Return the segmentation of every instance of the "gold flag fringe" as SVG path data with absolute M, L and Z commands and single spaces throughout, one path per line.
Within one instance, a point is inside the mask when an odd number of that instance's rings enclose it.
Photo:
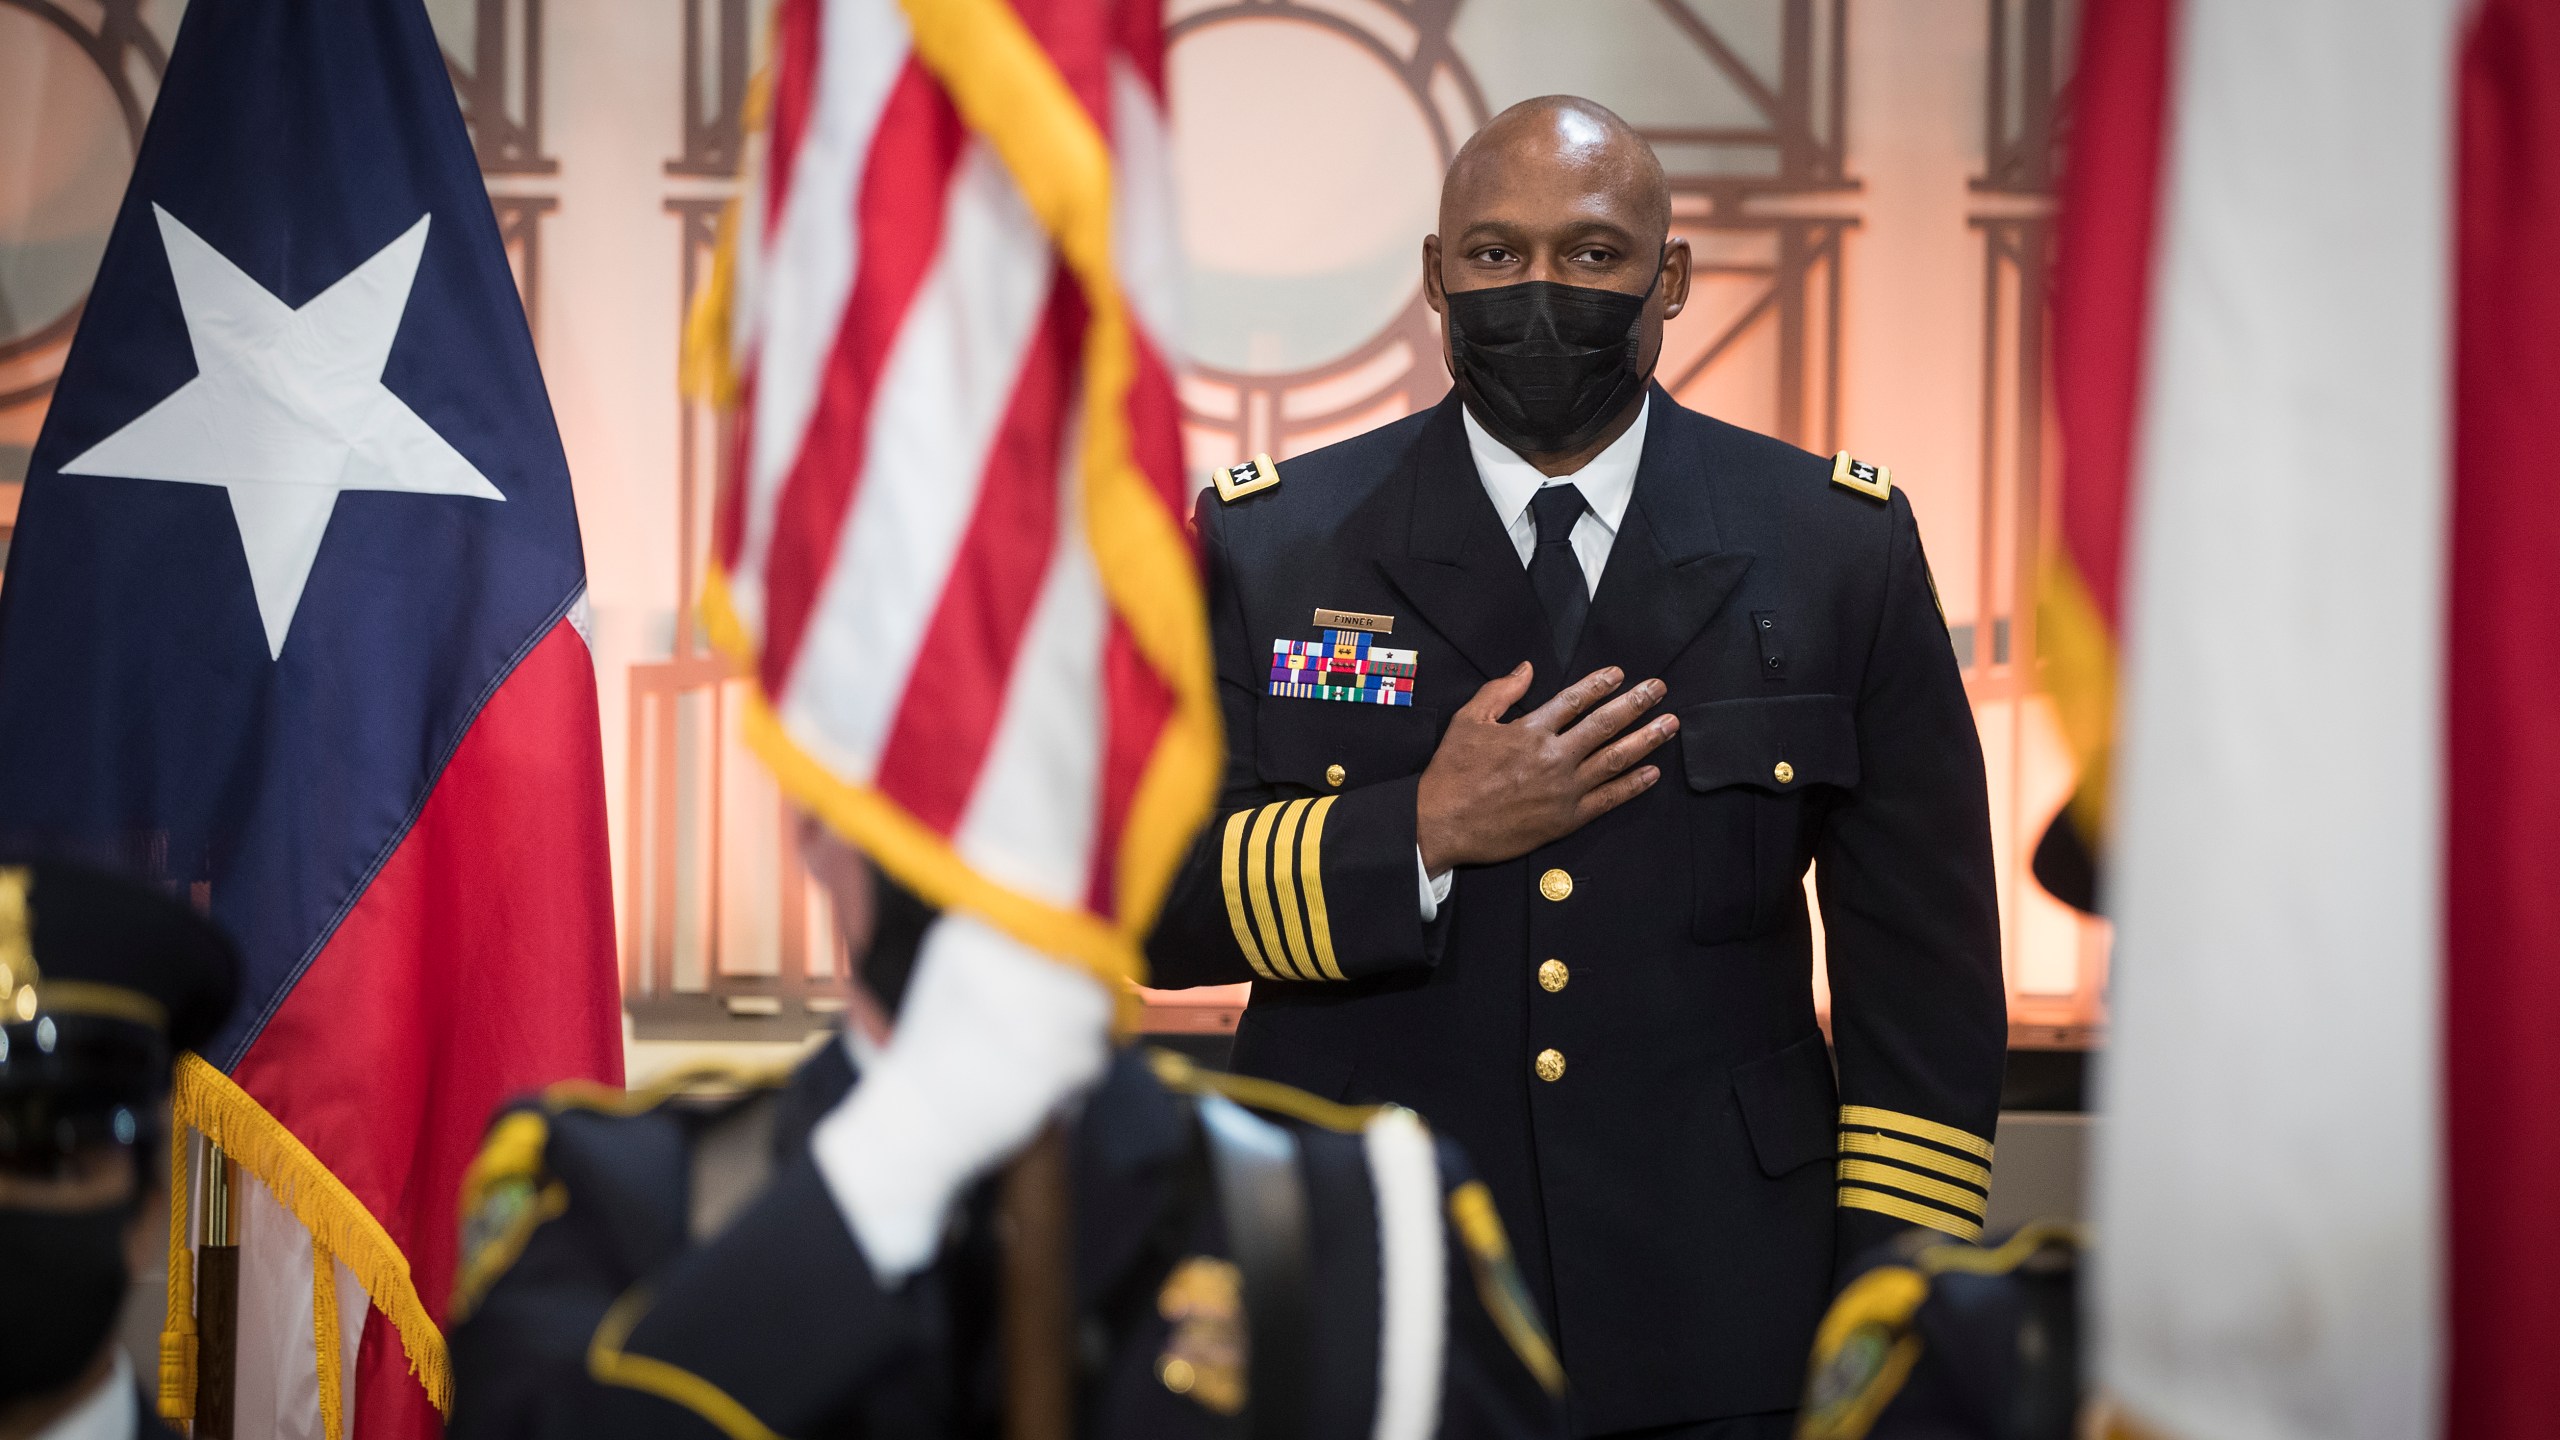
M 398 1330 L 410 1367 L 440 1412 L 450 1414 L 452 1399 L 451 1367 L 441 1331 L 419 1298 L 406 1256 L 364 1204 L 289 1130 L 227 1076 L 195 1054 L 179 1058 L 173 1097 L 174 1123 L 199 1129 L 260 1181 L 313 1236 L 315 1260 L 323 1250 L 353 1273 L 374 1304 Z
M 341 1332 L 336 1281 L 336 1260 L 330 1251 L 315 1235 L 312 1247 L 313 1275 L 313 1328 L 319 1409 L 322 1418 L 324 1440 L 344 1440 Z

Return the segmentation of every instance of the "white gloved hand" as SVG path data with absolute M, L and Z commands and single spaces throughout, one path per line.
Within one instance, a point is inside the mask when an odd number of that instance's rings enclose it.
M 810 1144 L 821 1174 L 881 1285 L 894 1286 L 932 1261 L 950 1205 L 967 1185 L 1020 1148 L 1061 1104 L 1099 1078 L 1108 1057 L 1111 997 L 1093 976 L 1033 951 L 981 921 L 956 913 L 941 917 L 926 936 L 889 1042 L 864 1065 L 858 1085 L 815 1127 Z

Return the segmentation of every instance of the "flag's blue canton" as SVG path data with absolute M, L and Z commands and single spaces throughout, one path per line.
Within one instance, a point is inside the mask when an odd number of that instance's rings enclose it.
M 1272 697 L 1316 699 L 1410 707 L 1417 666 L 1417 651 L 1374 646 L 1374 635 L 1362 631 L 1327 629 L 1318 642 L 1275 640 L 1267 690 Z
M 444 65 L 419 0 L 193 0 L 184 18 L 120 214 L 34 455 L 0 602 L 0 849 L 73 851 L 202 891 L 248 957 L 243 1006 L 206 1054 L 231 1066 L 407 828 L 482 701 L 582 589 L 582 558 L 566 466 L 511 276 Z M 61 467 L 174 392 L 197 372 L 154 204 L 285 302 L 299 308 L 430 215 L 432 223 L 381 382 L 503 493 L 503 500 L 352 490 L 339 495 L 280 656 L 271 660 L 229 496 L 220 486 L 64 473 Z

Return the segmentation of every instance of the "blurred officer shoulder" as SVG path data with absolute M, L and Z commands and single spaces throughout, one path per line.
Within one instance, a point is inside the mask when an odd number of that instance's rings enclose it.
M 958 1207 L 936 1264 L 896 1290 L 876 1285 L 807 1155 L 810 1131 L 856 1083 L 846 1045 L 830 1041 L 790 1071 L 701 1067 L 633 1092 L 565 1084 L 502 1109 L 465 1181 L 461 1256 L 449 1321 L 457 1380 L 455 1440 L 568 1435 L 998 1433 L 1003 1391 L 995 1296 L 1001 1267 L 994 1180 Z M 1384 1407 L 1424 1408 L 1412 1435 L 1525 1437 L 1561 1434 L 1563 1378 L 1485 1191 L 1456 1147 L 1403 1110 L 1344 1106 L 1272 1083 L 1210 1072 L 1167 1050 L 1128 1049 L 1085 1101 L 1069 1136 L 1076 1333 L 1085 1434 L 1158 1436 L 1369 1432 Z M 1397 1337 L 1426 1320 L 1432 1344 L 1380 1343 L 1392 1306 Z

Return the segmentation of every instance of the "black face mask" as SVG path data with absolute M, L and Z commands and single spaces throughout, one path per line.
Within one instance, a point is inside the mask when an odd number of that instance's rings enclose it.
M 1640 368 L 1640 322 L 1653 287 L 1640 294 L 1532 280 L 1488 289 L 1446 292 L 1446 320 L 1453 381 L 1479 422 L 1498 440 L 1521 454 L 1558 454 L 1590 442 L 1640 392 L 1650 376 Z
M 10 1302 L 0 1306 L 0 1405 L 57 1392 L 74 1383 L 103 1350 L 129 1285 L 124 1235 L 134 1212 L 128 1202 L 108 1207 L 73 1212 L 0 1207 L 0 1276 L 6 1276 Z

